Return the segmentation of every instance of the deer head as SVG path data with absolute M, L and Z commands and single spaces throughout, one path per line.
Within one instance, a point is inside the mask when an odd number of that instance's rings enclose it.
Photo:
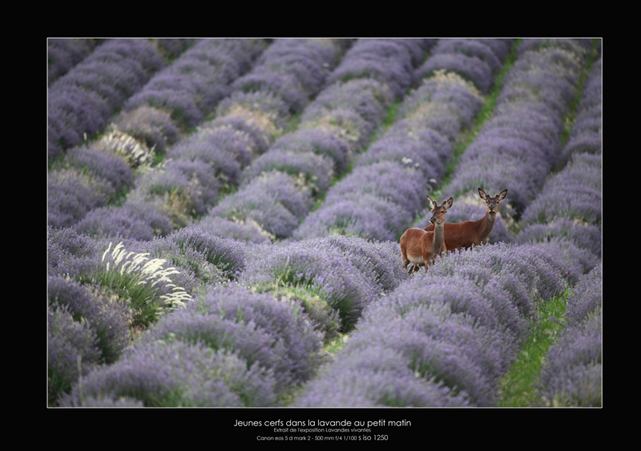
M 486 202 L 487 210 L 488 214 L 496 214 L 498 207 L 499 202 L 503 200 L 506 196 L 508 190 L 506 189 L 500 193 L 493 197 L 489 196 L 480 188 L 478 188 L 479 194 L 481 198 Z
M 429 221 L 433 224 L 442 224 L 445 220 L 445 214 L 452 205 L 453 201 L 452 197 L 445 201 L 439 206 L 437 202 L 433 200 L 428 196 L 426 196 L 432 208 L 432 216 Z

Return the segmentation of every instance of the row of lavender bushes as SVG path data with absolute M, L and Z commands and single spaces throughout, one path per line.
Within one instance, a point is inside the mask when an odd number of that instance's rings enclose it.
M 428 40 L 400 40 L 359 40 L 348 50 L 338 66 L 328 76 L 322 91 L 302 112 L 297 131 L 282 136 L 244 171 L 239 190 L 223 199 L 198 225 L 201 229 L 235 238 L 262 241 L 287 238 L 306 216 L 316 201 L 326 193 L 334 179 L 344 173 L 353 161 L 354 155 L 363 149 L 382 120 L 392 102 L 401 98 L 411 83 L 412 69 L 421 62 L 426 49 L 432 42 Z
M 507 371 L 528 334 L 528 323 L 535 319 L 538 304 L 561 294 L 598 263 L 598 256 L 564 239 L 547 243 L 527 244 L 495 244 L 451 254 L 437 262 L 425 276 L 416 276 L 366 309 L 345 347 L 336 357 L 336 362 L 324 368 L 319 377 L 307 384 L 295 405 L 304 407 L 373 406 L 493 406 L 497 403 L 500 377 Z M 533 73 L 548 69 L 542 63 L 533 68 L 530 62 L 537 60 L 537 53 L 524 51 L 534 46 L 525 44 L 498 99 L 495 117 L 484 127 L 468 150 L 493 134 L 497 136 L 497 122 L 508 120 L 501 102 L 517 85 L 509 80 L 521 80 L 524 65 Z M 558 119 L 558 126 L 550 132 L 558 145 L 543 147 L 542 133 L 532 134 L 530 146 L 517 148 L 523 151 L 533 149 L 549 158 L 541 185 L 561 151 L 562 114 L 554 114 L 549 122 Z M 519 132 L 512 121 L 501 126 L 502 135 Z M 490 163 L 488 158 L 486 170 L 495 170 L 501 161 Z M 564 114 L 574 94 L 566 92 Z M 533 97 L 524 93 L 528 85 L 522 81 L 520 97 Z M 474 186 L 487 186 L 482 181 L 472 180 Z M 462 179 L 460 166 L 453 180 Z M 490 152 L 497 147 L 488 144 L 484 147 Z M 548 47 L 546 42 L 543 53 L 554 53 Z M 513 142 L 529 142 L 527 136 Z M 527 104 L 518 106 L 525 113 Z M 532 102 L 533 111 L 540 107 Z M 529 194 L 533 198 L 537 191 Z
M 150 80 L 140 92 L 127 100 L 121 113 L 112 120 L 107 133 L 98 140 L 69 150 L 63 159 L 56 164 L 50 173 L 49 192 L 49 224 L 57 227 L 74 226 L 81 232 L 97 235 L 122 235 L 150 239 L 154 233 L 167 233 L 171 228 L 170 216 L 167 211 L 172 207 L 185 209 L 187 200 L 194 211 L 203 208 L 200 204 L 216 198 L 220 183 L 203 165 L 189 164 L 177 164 L 169 168 L 179 186 L 174 188 L 173 196 L 155 205 L 140 201 L 143 194 L 134 195 L 121 207 L 104 207 L 126 196 L 134 186 L 144 193 L 143 185 L 163 197 L 163 182 L 153 183 L 160 171 L 150 171 L 154 153 L 164 154 L 167 148 L 179 139 L 181 130 L 186 130 L 190 125 L 184 118 L 183 110 L 198 111 L 189 117 L 201 118 L 210 113 L 218 101 L 229 89 L 229 84 L 248 69 L 267 44 L 262 40 L 201 40 Z M 185 199 L 185 190 L 196 200 Z M 151 187 L 143 181 L 152 178 Z M 82 170 L 81 176 L 74 175 Z
M 342 40 L 278 40 L 269 46 L 247 74 L 236 79 L 229 87 L 229 96 L 217 105 L 214 120 L 202 123 L 194 133 L 173 145 L 167 153 L 167 162 L 141 177 L 123 207 L 102 209 L 92 213 L 75 228 L 81 232 L 107 236 L 116 234 L 139 239 L 150 239 L 154 234 L 163 235 L 187 225 L 206 213 L 216 203 L 220 193 L 238 185 L 241 172 L 250 162 L 264 151 L 283 130 L 293 113 L 321 88 L 326 73 L 340 56 L 346 43 Z M 147 210 L 159 212 L 158 221 L 163 221 L 162 227 L 158 227 L 143 213 Z M 145 236 L 141 235 L 132 216 L 145 225 Z M 246 40 L 232 40 L 237 46 L 249 47 Z M 242 61 L 240 57 L 229 54 L 226 62 Z M 194 114 L 185 125 L 189 125 L 199 118 Z M 141 98 L 151 97 L 143 90 Z M 136 105 L 139 101 L 133 98 L 131 104 Z
M 524 335 L 524 324 L 540 301 L 565 289 L 564 277 L 574 283 L 594 262 L 594 257 L 564 241 L 544 245 L 492 246 L 456 255 L 457 261 L 447 259 L 429 282 L 416 278 L 397 287 L 407 276 L 400 268 L 397 245 L 391 242 L 380 243 L 340 236 L 314 239 L 281 246 L 266 244 L 256 246 L 219 238 L 193 228 L 188 228 L 150 242 L 130 241 L 125 244 L 131 259 L 148 252 L 150 257 L 166 258 L 180 270 L 171 281 L 199 301 L 187 303 L 188 308 L 164 315 L 150 327 L 143 340 L 113 364 L 105 364 L 107 360 L 95 347 L 98 334 L 90 321 L 72 321 L 82 307 L 68 305 L 50 310 L 50 355 L 57 356 L 57 377 L 68 385 L 53 397 L 62 397 L 62 405 L 148 406 L 165 405 L 279 405 L 279 396 L 294 385 L 312 378 L 319 361 L 318 342 L 335 330 L 350 331 L 364 311 L 365 315 L 349 341 L 346 356 L 324 370 L 320 379 L 309 384 L 315 388 L 300 399 L 298 405 L 316 405 L 318 396 L 327 398 L 326 405 L 494 405 L 496 374 L 502 373 Z M 82 287 L 95 305 L 120 306 L 113 296 L 124 296 L 95 275 L 109 272 L 100 256 L 108 243 L 77 236 L 70 229 L 49 231 L 49 274 L 62 286 Z M 284 310 L 274 314 L 290 325 L 299 324 L 298 338 L 285 338 L 285 332 L 273 333 L 275 321 L 255 313 L 254 303 L 277 309 L 273 304 L 293 306 L 295 320 Z M 225 282 L 235 278 L 244 287 L 212 288 L 199 295 L 201 286 Z M 391 311 L 398 322 L 389 322 L 390 333 L 382 336 L 376 329 Z M 168 295 L 167 284 L 152 293 L 154 300 Z M 239 299 L 249 308 L 248 319 L 233 299 Z M 370 302 L 382 293 L 388 293 L 380 307 Z M 424 286 L 444 284 L 426 296 Z M 431 302 L 436 291 L 445 293 L 442 299 Z M 271 294 L 249 294 L 248 287 Z M 83 353 L 79 370 L 74 356 Z M 339 397 L 346 389 L 355 395 Z M 112 316 L 129 318 L 126 311 Z M 400 332 L 413 331 L 406 340 Z M 103 296 L 102 305 L 94 299 Z M 498 349 L 489 351 L 492 342 Z M 427 339 L 416 331 L 429 334 Z
M 448 40 L 437 43 L 427 60 L 413 73 L 414 84 L 419 84 L 417 78 L 425 76 L 419 88 L 414 91 L 399 105 L 397 113 L 398 120 L 360 156 L 353 171 L 330 189 L 320 208 L 309 215 L 293 234 L 294 240 L 337 234 L 349 234 L 377 240 L 395 240 L 412 222 L 417 213 L 427 206 L 426 193 L 442 182 L 445 167 L 452 153 L 452 146 L 460 132 L 469 126 L 484 102 L 479 89 L 488 90 L 490 81 L 471 78 L 472 83 L 465 81 L 457 71 L 458 67 L 446 62 L 464 59 L 470 68 L 476 65 L 487 69 L 487 75 L 491 78 L 501 66 L 499 56 L 493 56 L 493 70 L 482 58 L 491 56 L 493 47 L 502 48 L 498 55 L 504 58 L 511 44 L 511 40 Z M 433 61 L 444 61 L 443 68 Z M 467 78 L 468 72 L 461 72 Z
M 299 40 L 278 40 L 265 53 L 254 70 L 234 83 L 235 92 L 218 107 L 215 119 L 201 126 L 198 133 L 172 150 L 170 157 L 177 159 L 190 159 L 203 157 L 214 160 L 216 166 L 223 168 L 228 167 L 234 156 L 243 158 L 242 164 L 225 175 L 230 186 L 236 187 L 240 185 L 238 192 L 233 192 L 224 197 L 214 209 L 223 210 L 245 191 L 247 167 L 273 148 L 274 140 L 283 134 L 287 126 L 324 87 L 327 77 L 340 61 L 345 51 L 353 43 L 348 40 Z M 263 238 L 251 224 L 258 224 L 259 218 L 251 222 L 243 210 L 273 207 L 275 217 L 281 211 L 288 213 L 293 207 L 289 203 L 286 207 L 269 196 L 276 190 L 286 191 L 293 186 L 288 180 L 270 180 L 260 188 L 263 198 L 257 200 L 252 194 L 245 195 L 246 201 L 232 210 L 233 220 L 226 221 L 218 215 L 210 213 L 199 222 L 199 229 L 213 231 L 220 236 L 242 239 L 249 238 L 256 234 L 254 241 Z M 249 130 L 254 143 L 242 143 L 218 132 L 231 129 Z M 288 132 L 284 137 L 292 135 Z
M 100 44 L 85 59 L 78 58 L 72 61 L 80 61 L 65 74 L 59 77 L 48 87 L 48 157 L 50 161 L 62 154 L 65 150 L 78 145 L 90 138 L 104 127 L 115 112 L 120 108 L 127 99 L 144 86 L 153 74 L 167 65 L 167 57 L 178 54 L 184 50 L 183 41 L 167 40 L 152 41 L 145 39 L 112 39 Z
M 269 243 L 260 245 L 222 238 L 188 227 L 162 238 L 149 241 L 125 240 L 122 253 L 113 254 L 113 243 L 77 234 L 73 229 L 48 229 L 49 305 L 49 404 L 65 406 L 279 406 L 283 395 L 314 376 L 324 356 L 320 352 L 322 343 L 335 337 L 338 331 L 349 331 L 365 306 L 382 293 L 392 291 L 407 275 L 398 264 L 396 245 L 340 236 L 303 241 L 285 247 Z M 158 261 L 158 268 L 154 273 L 168 276 L 157 285 L 137 285 L 140 266 L 137 262 Z M 170 297 L 175 303 L 167 306 L 165 300 Z M 185 308 L 177 308 L 180 300 Z
M 245 266 L 245 243 L 208 235 L 186 228 L 162 238 L 146 241 L 128 239 L 118 244 L 101 239 L 78 234 L 71 228 L 48 228 L 47 246 L 48 264 L 49 332 L 48 341 L 49 405 L 57 405 L 61 394 L 70 392 L 71 385 L 94 370 L 104 370 L 122 358 L 124 350 L 146 330 L 177 307 L 192 305 L 194 297 L 206 287 L 225 285 L 236 278 Z
M 65 74 L 92 53 L 97 46 L 104 41 L 96 39 L 57 39 L 53 38 L 48 40 L 47 45 L 47 53 L 48 65 L 47 76 L 49 85 Z
M 564 121 L 576 92 L 579 76 L 591 44 L 589 40 L 554 40 L 528 39 L 521 42 L 517 50 L 517 60 L 505 77 L 491 117 L 484 122 L 480 131 L 462 155 L 448 185 L 443 188 L 442 198 L 454 197 L 455 201 L 447 219 L 449 223 L 482 219 L 485 209 L 478 197 L 477 188 L 483 188 L 491 196 L 508 187 L 507 201 L 500 203 L 500 214 L 489 242 L 513 241 L 509 231 L 511 220 L 517 220 L 541 189 L 550 171 L 564 164 L 561 136 L 564 130 Z M 428 225 L 429 212 L 418 223 L 419 228 Z
M 570 137 L 564 149 L 564 157 L 569 160 L 567 166 L 559 172 L 548 178 L 540 194 L 536 197 L 523 214 L 521 231 L 517 238 L 522 243 L 551 242 L 568 242 L 601 258 L 602 215 L 601 210 L 602 171 L 601 124 L 601 59 L 593 65 L 583 91 Z M 599 262 L 591 272 L 580 279 L 567 299 L 567 310 L 565 316 L 565 326 L 555 343 L 550 346 L 537 386 L 542 406 L 600 407 L 602 380 L 601 347 L 602 323 L 602 266 Z
M 576 280 L 594 264 L 594 256 L 570 244 L 524 245 L 498 243 L 448 255 L 433 265 L 428 273 L 419 273 L 365 309 L 355 329 L 333 363 L 326 365 L 315 379 L 306 384 L 293 406 L 302 407 L 447 407 L 496 406 L 500 378 L 510 366 L 528 334 L 528 323 L 535 315 L 537 303 L 565 292 L 569 280 Z

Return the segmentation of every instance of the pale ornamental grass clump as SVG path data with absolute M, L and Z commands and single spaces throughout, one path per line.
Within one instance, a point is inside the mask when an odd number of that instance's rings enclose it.
M 106 286 L 129 301 L 136 312 L 135 321 L 145 326 L 150 324 L 166 311 L 185 306 L 185 303 L 191 300 L 191 295 L 183 288 L 174 284 L 170 276 L 180 273 L 173 267 L 165 267 L 166 260 L 157 258 L 151 260 L 148 253 L 126 252 L 121 241 L 111 250 L 111 242 L 103 254 L 101 261 L 106 263 L 104 272 L 98 273 L 97 277 L 102 285 Z

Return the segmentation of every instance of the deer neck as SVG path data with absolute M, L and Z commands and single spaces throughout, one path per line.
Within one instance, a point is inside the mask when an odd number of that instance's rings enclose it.
M 489 210 L 486 210 L 486 214 L 479 222 L 479 233 L 481 241 L 485 240 L 490 234 L 496 221 L 496 213 L 490 214 Z
M 433 249 L 438 252 L 442 247 L 444 242 L 444 222 L 440 223 L 435 224 L 433 240 Z

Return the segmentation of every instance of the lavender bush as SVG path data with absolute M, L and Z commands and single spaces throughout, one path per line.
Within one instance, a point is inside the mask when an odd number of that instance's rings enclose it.
M 452 253 L 445 258 L 438 261 L 430 268 L 429 276 L 435 277 L 458 273 L 463 274 L 484 286 L 494 280 L 510 294 L 512 303 L 517 307 L 521 315 L 525 318 L 531 318 L 536 310 L 536 303 L 562 293 L 567 288 L 567 283 L 558 267 L 560 260 L 556 260 L 556 266 L 545 260 L 541 254 L 533 252 L 526 246 L 509 245 L 504 243 L 500 243 L 493 245 L 479 246 L 469 250 Z
M 128 112 L 142 106 L 149 106 L 170 112 L 173 119 L 183 126 L 192 127 L 202 121 L 206 115 L 213 111 L 220 100 L 230 93 L 230 84 L 250 68 L 251 63 L 265 48 L 265 40 L 223 39 L 208 39 L 201 40 L 163 71 L 155 76 L 139 93 L 129 99 L 123 107 Z
M 396 99 L 401 99 L 412 81 L 412 73 L 413 67 L 420 62 L 423 53 L 433 44 L 428 40 L 367 39 L 361 39 L 356 42 L 346 54 L 340 65 L 333 71 L 328 80 L 330 84 L 339 81 L 346 81 L 356 78 L 362 79 L 367 78 L 376 80 L 388 86 Z
M 601 220 L 601 155 L 579 154 L 574 157 L 573 161 L 560 172 L 549 179 L 541 192 L 528 208 L 522 219 L 524 224 L 547 223 L 553 218 L 569 217 L 579 222 L 600 226 Z
M 99 247 L 96 242 L 87 236 L 79 235 L 73 228 L 56 228 L 49 226 L 47 228 L 47 250 L 48 274 L 64 273 L 64 268 L 67 260 L 74 258 L 80 258 L 92 256 L 97 254 Z
M 602 75 L 600 57 L 592 66 L 583 90 L 577 111 L 577 115 L 574 122 L 570 137 L 563 151 L 563 155 L 566 160 L 570 158 L 572 154 L 583 153 L 601 153 L 602 115 L 602 90 L 601 81 Z
M 335 41 L 322 39 L 300 39 L 288 40 L 277 40 L 267 49 L 251 72 L 235 81 L 233 87 L 234 91 L 249 92 L 270 92 L 282 99 L 292 113 L 301 111 L 308 102 L 310 97 L 318 93 L 324 84 L 326 75 L 335 64 L 343 49 Z
M 325 128 L 338 127 L 336 134 L 347 139 L 358 149 L 362 148 L 368 141 L 375 128 L 381 123 L 386 108 L 391 104 L 393 97 L 389 87 L 374 80 L 364 79 L 355 79 L 345 82 L 337 82 L 325 88 L 305 110 L 301 116 L 301 123 L 300 128 Z
M 48 375 L 48 405 L 56 405 L 60 397 L 71 388 L 72 384 L 78 380 L 79 376 L 88 374 L 100 361 L 101 353 L 97 346 L 97 337 L 89 322 L 75 322 L 72 315 L 65 306 L 52 307 L 48 305 L 47 309 L 48 331 L 47 341 Z
M 93 210 L 86 215 L 83 220 L 74 225 L 74 229 L 82 234 L 105 238 L 110 237 L 130 238 L 141 240 L 150 240 L 157 235 L 164 236 L 174 230 L 170 218 L 161 211 L 157 206 L 139 201 L 128 201 L 122 207 L 116 206 L 109 206 Z
M 108 152 L 104 152 L 93 146 L 81 146 L 68 149 L 63 158 L 54 163 L 49 174 L 50 179 L 54 177 L 52 172 L 58 170 L 73 168 L 97 178 L 102 179 L 110 183 L 116 196 L 123 194 L 133 187 L 134 175 L 129 165 L 115 154 Z
M 141 401 L 144 407 L 214 407 L 271 406 L 276 403 L 273 374 L 256 364 L 249 366 L 245 360 L 226 350 L 213 350 L 200 343 L 188 343 L 177 340 L 157 341 L 148 339 L 127 350 L 122 359 L 112 365 L 99 368 L 82 379 L 82 392 L 86 398 L 81 398 L 79 384 L 75 384 L 71 393 L 62 397 L 60 405 L 64 407 L 86 407 L 85 400 L 101 399 L 101 403 L 117 403 L 120 399 Z
M 49 174 L 48 181 L 47 205 L 48 209 L 48 224 L 54 227 L 70 227 L 79 221 L 90 211 L 106 204 L 110 199 L 114 199 L 116 194 L 115 187 L 108 181 L 101 177 L 90 174 L 76 168 L 70 168 L 53 171 Z
M 580 279 L 569 296 L 567 302 L 566 320 L 569 326 L 574 326 L 586 320 L 589 315 L 597 313 L 602 307 L 602 264 L 599 263 L 588 273 Z
M 297 239 L 317 237 L 338 233 L 347 233 L 378 240 L 395 240 L 407 227 L 414 216 L 426 206 L 426 197 L 419 193 L 428 191 L 431 183 L 436 185 L 442 178 L 451 148 L 449 144 L 465 126 L 469 125 L 475 113 L 480 110 L 481 100 L 475 90 L 458 77 L 440 74 L 426 82 L 399 106 L 399 113 L 403 120 L 395 124 L 360 157 L 355 170 L 330 189 L 321 208 L 310 214 L 293 235 Z
M 494 81 L 493 77 L 499 70 L 506 55 L 506 51 L 495 53 L 495 48 L 505 48 L 511 45 L 511 40 L 488 40 L 478 39 L 474 40 L 460 39 L 443 39 L 438 42 L 431 51 L 431 55 L 425 63 L 418 68 L 414 74 L 415 84 L 419 85 L 420 81 L 433 75 L 435 71 L 444 69 L 450 72 L 456 73 L 465 79 L 473 83 L 484 94 L 488 92 Z M 493 45 L 489 41 L 500 41 Z
M 581 45 L 568 44 L 571 51 L 564 48 L 565 44 L 562 39 L 540 48 L 530 47 L 529 51 L 520 50 L 517 60 L 505 78 L 503 87 L 497 99 L 493 118 L 486 122 L 476 138 L 464 153 L 451 181 L 444 193 L 445 196 L 455 196 L 482 187 L 502 187 L 507 179 L 511 181 L 509 203 L 515 210 L 515 217 L 519 217 L 542 187 L 547 174 L 562 161 L 561 155 L 560 136 L 563 130 L 563 116 L 568 110 L 575 93 L 579 70 L 584 63 L 586 49 Z
M 96 345 L 100 352 L 100 362 L 111 363 L 117 360 L 123 351 L 130 343 L 130 334 L 128 326 L 131 316 L 127 307 L 110 298 L 106 293 L 101 293 L 97 287 L 92 289 L 81 285 L 76 282 L 57 276 L 48 278 L 48 293 L 49 305 L 58 308 L 65 307 L 74 320 L 80 323 L 88 322 L 90 328 L 96 335 Z
M 208 234 L 197 228 L 188 227 L 176 232 L 167 237 L 167 241 L 175 243 L 184 252 L 191 250 L 198 252 L 206 258 L 207 262 L 217 267 L 226 278 L 231 279 L 236 278 L 243 270 L 245 266 L 245 260 L 246 246 L 241 242 L 234 240 L 221 238 L 214 235 Z
M 551 346 L 546 355 L 546 363 L 541 371 L 541 377 L 539 395 L 545 405 L 583 407 L 601 407 L 602 372 L 601 349 L 602 323 L 600 313 L 598 316 L 590 317 L 578 325 L 565 330 L 561 337 Z
M 225 198 L 215 207 L 210 212 L 210 216 L 220 217 L 242 223 L 255 222 L 261 229 L 275 237 L 280 238 L 289 236 L 294 229 L 311 208 L 311 199 L 307 193 L 308 188 L 298 183 L 296 179 L 279 171 L 273 171 L 262 175 L 251 183 L 240 188 L 238 192 Z
M 468 407 L 469 403 L 463 394 L 456 394 L 442 383 L 417 377 L 408 364 L 408 359 L 398 351 L 384 346 L 373 345 L 355 352 L 338 354 L 337 362 L 322 370 L 319 376 L 307 384 L 295 402 L 294 407 Z
M 101 45 L 85 59 L 66 74 L 58 79 L 49 87 L 48 108 L 48 153 L 50 161 L 67 148 L 80 144 L 85 138 L 91 136 L 105 126 L 109 118 L 124 101 L 142 87 L 152 75 L 166 64 L 163 58 L 154 45 L 147 40 L 127 39 L 108 40 Z
M 254 247 L 247 257 L 245 270 L 238 279 L 241 284 L 249 286 L 256 286 L 263 290 L 276 290 L 279 286 L 290 287 L 300 287 L 317 296 L 331 308 L 338 311 L 342 323 L 341 330 L 348 331 L 354 326 L 363 308 L 378 296 L 383 289 L 376 281 L 381 279 L 372 261 L 359 261 L 357 256 L 343 250 L 324 239 L 301 241 L 279 246 L 271 245 Z
M 212 216 L 206 216 L 197 223 L 190 226 L 210 235 L 251 243 L 261 243 L 270 242 L 273 236 L 261 228 L 254 220 L 247 223 L 243 223 L 229 220 L 225 218 Z
M 48 76 L 48 84 L 50 84 L 64 74 L 89 55 L 102 41 L 94 39 L 48 39 L 47 44 Z
M 149 106 L 143 105 L 131 111 L 122 111 L 114 120 L 112 125 L 114 129 L 119 130 L 134 138 L 139 141 L 143 142 L 149 149 L 153 148 L 158 153 L 165 153 L 169 145 L 174 144 L 179 138 L 179 128 L 174 122 L 169 112 Z
M 232 285 L 208 290 L 199 296 L 184 309 L 167 316 L 157 323 L 150 331 L 150 338 L 163 339 L 170 336 L 183 341 L 194 342 L 201 341 L 211 348 L 237 351 L 250 364 L 257 363 L 273 372 L 277 382 L 276 390 L 280 391 L 310 378 L 314 374 L 319 362 L 320 338 L 300 310 L 300 306 L 277 301 L 268 294 L 254 294 L 241 286 Z

